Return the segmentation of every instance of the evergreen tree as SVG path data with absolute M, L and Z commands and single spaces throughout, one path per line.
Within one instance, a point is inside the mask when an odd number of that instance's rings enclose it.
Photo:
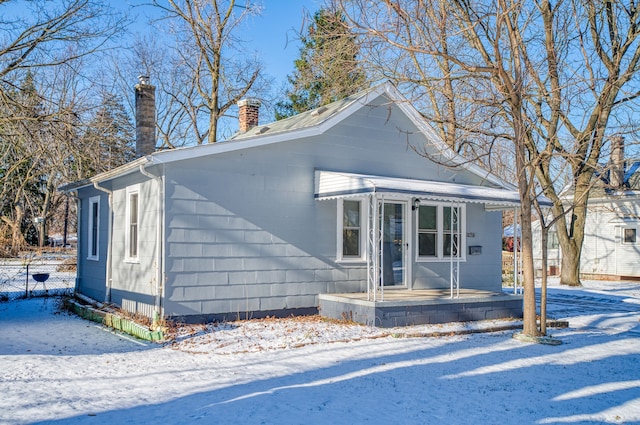
M 359 47 L 355 34 L 349 30 L 343 14 L 339 11 L 321 9 L 315 13 L 312 21 L 307 30 L 307 35 L 301 36 L 302 46 L 300 50 L 300 57 L 294 62 L 295 70 L 293 74 L 288 77 L 289 87 L 286 94 L 288 101 L 277 102 L 275 115 L 278 120 L 342 99 L 364 88 L 368 82 L 364 71 L 358 59 Z
M 90 160 L 84 162 L 85 168 L 82 174 L 89 175 L 106 171 L 126 163 L 134 159 L 135 155 L 135 127 L 122 102 L 116 95 L 109 93 L 103 93 L 101 104 L 93 117 L 89 122 L 86 130 L 83 136 L 81 145 L 84 150 L 84 156 Z

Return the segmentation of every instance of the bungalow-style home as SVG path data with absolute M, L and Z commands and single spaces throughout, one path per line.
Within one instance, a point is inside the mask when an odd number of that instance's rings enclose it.
M 640 278 L 640 206 L 640 177 L 637 172 L 640 167 L 640 161 L 624 161 L 624 141 L 619 138 L 612 140 L 612 159 L 604 172 L 596 175 L 589 193 L 585 223 L 585 233 L 580 262 L 580 273 L 583 278 L 619 279 Z M 549 268 L 553 275 L 558 273 L 562 258 L 555 229 L 553 226 L 549 232 L 547 251 Z M 534 251 L 537 255 L 537 267 L 541 269 L 541 250 L 539 239 L 534 238 Z M 571 201 L 573 194 L 567 192 L 567 202 Z M 537 231 L 541 227 L 537 222 Z
M 113 303 L 130 312 L 188 322 L 315 313 L 383 326 L 522 316 L 522 297 L 501 292 L 501 209 L 517 207 L 520 198 L 513 186 L 458 156 L 443 143 L 417 110 L 388 82 L 348 98 L 278 122 L 258 126 L 258 101 L 248 100 L 239 103 L 240 131 L 228 140 L 208 145 L 153 152 L 155 134 L 153 124 L 153 86 L 143 79 L 136 87 L 139 159 L 89 179 L 64 185 L 61 189 L 77 198 L 79 234 L 76 292 L 96 300 Z

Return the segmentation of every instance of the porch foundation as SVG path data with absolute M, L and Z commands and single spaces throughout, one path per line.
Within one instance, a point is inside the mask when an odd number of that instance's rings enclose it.
M 461 289 L 459 298 L 449 298 L 448 290 L 387 291 L 384 295 L 384 301 L 369 301 L 366 294 L 319 294 L 319 311 L 321 316 L 333 319 L 349 321 L 384 328 L 415 325 L 473 321 L 506 318 L 521 319 L 523 312 L 523 296 L 518 295 Z

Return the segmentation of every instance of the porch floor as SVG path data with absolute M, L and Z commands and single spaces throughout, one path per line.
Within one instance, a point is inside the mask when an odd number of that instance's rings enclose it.
M 367 300 L 367 293 L 319 294 L 319 308 L 321 316 L 339 320 L 346 320 L 373 326 L 388 327 L 483 320 L 505 318 L 522 318 L 522 296 L 506 293 L 460 288 L 459 298 L 450 298 L 450 289 L 429 289 L 409 290 L 391 289 L 385 290 L 383 300 L 377 299 Z

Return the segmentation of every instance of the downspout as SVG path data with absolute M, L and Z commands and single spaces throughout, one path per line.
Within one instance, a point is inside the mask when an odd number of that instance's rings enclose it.
M 81 215 L 81 201 L 77 194 L 77 190 L 76 192 L 67 192 L 66 195 L 71 198 L 75 200 L 76 204 L 76 214 L 77 218 L 76 223 L 76 240 L 79 241 L 81 233 L 81 224 L 82 220 L 80 219 Z M 78 291 L 80 278 L 81 274 L 81 267 L 80 247 L 76 245 L 76 275 L 74 287 L 74 295 L 76 295 Z
M 109 217 L 108 226 L 107 249 L 106 279 L 106 286 L 104 303 L 109 303 L 111 300 L 112 274 L 112 252 L 113 224 L 114 214 L 112 205 L 113 191 L 99 186 L 99 183 L 94 181 L 93 185 L 98 190 L 107 193 L 108 197 Z
M 163 315 L 162 306 L 162 293 L 164 290 L 164 264 L 163 260 L 164 246 L 163 234 L 164 212 L 164 181 L 162 175 L 156 175 L 149 172 L 146 167 L 153 164 L 152 158 L 150 161 L 140 165 L 139 169 L 140 173 L 147 177 L 156 181 L 158 189 L 158 212 L 156 215 L 157 221 L 156 225 L 157 251 L 157 259 L 156 257 L 157 267 L 155 303 L 153 322 L 157 322 Z

